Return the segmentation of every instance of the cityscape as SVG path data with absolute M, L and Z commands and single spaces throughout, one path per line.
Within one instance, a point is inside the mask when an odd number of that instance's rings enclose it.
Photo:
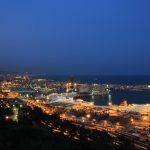
M 150 0 L 128 0 L 124 1 L 114 0 L 62 0 L 27 0 L 23 1 L 15 0 L 0 1 L 0 150 L 150 150 L 150 49 Z
M 125 91 L 130 90 L 132 93 L 134 90 L 139 91 L 143 90 L 146 91 L 150 91 L 150 86 L 148 85 L 129 86 L 108 84 L 80 83 L 75 82 L 72 78 L 65 82 L 61 81 L 57 81 L 45 79 L 39 79 L 31 77 L 30 77 L 28 73 L 20 75 L 2 75 L 0 87 L 1 91 L 0 95 L 1 103 L 1 111 L 3 111 L 1 118 L 6 121 L 12 121 L 18 124 L 27 124 L 31 126 L 39 126 L 47 129 L 58 136 L 64 136 L 64 137 L 74 141 L 79 141 L 84 139 L 86 143 L 91 145 L 95 144 L 95 138 L 99 138 L 100 134 L 104 134 L 104 139 L 107 135 L 111 140 L 111 142 L 106 144 L 108 147 L 107 149 L 113 148 L 116 149 L 122 149 L 122 147 L 126 146 L 126 149 L 148 149 L 150 141 L 150 104 L 128 104 L 128 101 L 126 100 L 121 101 L 119 105 L 113 103 L 110 96 L 111 91 L 116 90 L 121 90 Z M 89 96 L 91 97 L 96 96 L 102 96 L 104 95 L 108 95 L 107 105 L 103 106 L 95 105 L 94 101 L 87 101 L 80 99 Z M 129 145 L 125 145 L 125 142 L 129 142 Z

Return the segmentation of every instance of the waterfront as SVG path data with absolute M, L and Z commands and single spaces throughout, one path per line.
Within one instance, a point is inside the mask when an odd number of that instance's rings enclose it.
M 127 76 L 103 75 L 78 75 L 74 76 L 60 75 L 62 76 L 55 75 L 51 76 L 47 75 L 40 75 L 38 76 L 36 75 L 31 77 L 36 78 L 42 78 L 55 81 L 63 82 L 70 81 L 70 79 L 71 79 L 76 82 L 82 83 L 86 83 L 90 84 L 94 83 L 101 84 L 120 85 L 118 86 L 124 85 L 128 85 L 130 86 L 135 85 L 133 86 L 140 85 L 149 85 L 150 83 L 150 76 L 136 76 L 138 75 L 131 76 Z M 112 101 L 112 103 L 117 105 L 121 103 L 123 100 L 127 100 L 129 104 L 143 104 L 150 103 L 150 88 L 149 90 L 137 91 L 119 90 L 113 90 L 109 93 L 111 94 L 107 94 L 96 96 L 82 96 L 78 97 L 81 98 L 85 100 L 86 101 L 90 101 L 94 102 L 95 105 L 100 105 L 104 106 L 108 104 L 109 101 Z
M 141 149 L 145 150 L 149 146 L 150 136 L 149 138 L 150 128 L 150 104 L 148 104 L 150 99 L 150 88 L 149 84 L 141 85 L 131 85 L 109 84 L 82 83 L 78 83 L 73 80 L 62 82 L 64 81 L 55 81 L 51 79 L 48 80 L 39 78 L 39 79 L 30 78 L 27 74 L 23 75 L 17 75 L 7 78 L 1 82 L 1 99 L 2 107 L 9 109 L 14 112 L 7 114 L 7 113 L 2 117 L 7 120 L 11 120 L 15 122 L 20 123 L 29 124 L 30 120 L 27 119 L 29 115 L 32 122 L 35 120 L 39 126 L 42 126 L 51 130 L 53 134 L 62 134 L 74 140 L 81 141 L 82 136 L 86 136 L 87 143 L 90 143 L 90 141 L 95 141 L 91 132 L 95 135 L 105 131 L 113 140 L 113 146 L 121 147 L 123 142 L 120 138 L 120 136 L 127 139 L 130 142 L 132 142 L 132 148 Z M 90 130 L 90 134 L 86 135 L 77 131 L 80 126 L 82 130 L 86 129 Z M 69 130 L 64 121 L 69 123 L 71 127 L 75 127 L 75 130 Z M 35 111 L 35 115 L 34 117 L 30 114 L 31 110 Z M 52 122 L 53 118 L 54 120 L 58 119 L 56 125 L 56 121 Z M 24 117 L 29 121 L 24 122 Z M 39 120 L 39 114 L 42 114 Z M 31 123 L 33 126 L 35 123 Z M 63 125 L 63 123 L 65 127 L 65 131 Z
M 80 98 L 84 99 L 86 101 L 93 101 L 95 105 L 107 105 L 110 100 L 111 100 L 113 104 L 117 105 L 121 103 L 123 100 L 127 100 L 129 104 L 143 104 L 150 103 L 150 91 L 113 91 L 108 95 L 92 96 L 81 96 Z

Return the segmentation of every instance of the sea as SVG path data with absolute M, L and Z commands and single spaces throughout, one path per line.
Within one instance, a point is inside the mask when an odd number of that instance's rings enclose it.
M 36 76 L 36 78 L 43 78 L 51 80 L 65 82 L 69 81 L 73 81 L 81 83 L 86 83 L 109 84 L 130 85 L 150 85 L 150 76 L 135 75 L 129 76 L 118 76 L 112 75 L 114 76 L 106 75 L 82 75 L 78 76 L 72 75 L 70 76 L 66 75 L 60 76 L 56 75 L 52 76 L 44 75 L 40 75 L 42 76 Z M 110 100 L 113 104 L 119 105 L 122 101 L 126 100 L 129 104 L 145 104 L 150 103 L 150 90 L 142 91 L 118 91 L 120 90 L 114 91 L 114 90 L 109 93 L 110 94 L 98 96 L 85 96 L 79 97 L 86 101 L 90 101 L 94 102 L 95 105 L 103 105 L 101 106 L 107 105 Z

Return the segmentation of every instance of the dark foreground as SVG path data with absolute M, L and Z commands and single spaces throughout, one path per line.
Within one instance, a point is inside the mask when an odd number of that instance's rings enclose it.
M 20 105 L 15 105 L 10 102 L 5 100 L 6 101 L 0 101 L 0 150 L 59 150 L 57 149 L 80 150 L 135 150 L 135 148 L 130 141 L 122 137 L 118 137 L 117 140 L 113 138 L 104 131 L 102 132 L 96 131 L 98 130 L 87 129 L 82 125 L 79 126 L 70 122 L 60 120 L 59 115 L 52 115 L 50 116 L 43 113 L 40 109 L 36 108 L 32 108 L 25 106 L 20 107 Z M 12 120 L 10 116 L 12 116 L 14 107 L 18 109 L 18 122 Z

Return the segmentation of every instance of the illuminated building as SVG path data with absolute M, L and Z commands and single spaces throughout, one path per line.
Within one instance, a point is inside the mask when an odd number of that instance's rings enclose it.
M 78 84 L 73 82 L 68 82 L 70 83 L 66 83 L 66 90 L 67 94 L 69 92 L 77 92 Z
M 106 94 L 106 91 L 104 86 L 100 84 L 93 84 L 92 87 L 92 95 L 101 95 Z
M 121 101 L 120 106 L 128 106 L 128 104 L 126 100 L 122 102 Z

